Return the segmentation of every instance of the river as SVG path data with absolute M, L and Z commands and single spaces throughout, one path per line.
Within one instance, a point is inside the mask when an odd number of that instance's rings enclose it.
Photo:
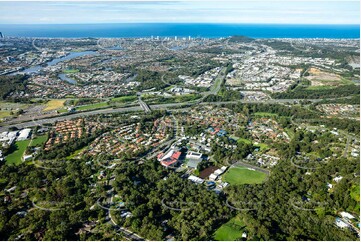
M 82 52 L 70 52 L 70 54 L 66 56 L 60 58 L 56 58 L 46 63 L 46 67 L 50 66 L 52 66 L 64 61 L 72 59 L 78 57 L 86 55 L 91 55 L 97 53 L 94 51 L 84 51 Z M 23 73 L 29 74 L 37 72 L 41 70 L 45 67 L 40 65 L 36 65 L 38 66 L 35 66 L 28 68 L 16 73 L 13 73 L 13 75 L 16 74 L 25 74 Z

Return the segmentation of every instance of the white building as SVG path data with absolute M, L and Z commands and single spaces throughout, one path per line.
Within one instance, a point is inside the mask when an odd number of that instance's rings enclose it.
M 342 176 L 338 176 L 333 179 L 336 183 L 337 183 L 342 180 L 343 177 Z
M 217 180 L 218 177 L 219 176 L 213 173 L 209 176 L 209 180 L 213 181 Z
M 214 174 L 218 176 L 224 173 L 225 172 L 221 169 L 216 169 L 218 170 L 214 171 Z
M 198 177 L 192 175 L 188 177 L 188 179 L 195 183 L 200 184 L 201 184 L 205 181 L 204 180 Z
M 31 129 L 27 128 L 29 129 L 24 129 L 19 132 L 19 136 L 17 137 L 17 141 L 20 141 L 28 139 L 29 135 L 30 135 Z
M 345 212 L 340 212 L 340 215 L 344 218 L 350 219 L 354 219 L 355 217 L 349 213 Z
M 23 161 L 27 161 L 32 159 L 34 157 L 31 155 L 24 155 L 22 158 Z
M 340 227 L 341 228 L 346 228 L 350 226 L 339 218 L 336 218 L 335 222 L 336 226 Z
M 189 151 L 186 156 L 186 159 L 200 159 L 202 157 L 202 153 L 192 152 L 194 151 Z

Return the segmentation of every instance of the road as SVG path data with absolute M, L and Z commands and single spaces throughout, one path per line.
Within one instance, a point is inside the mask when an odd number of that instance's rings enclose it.
M 111 211 L 110 209 L 106 209 L 106 215 L 105 220 L 110 224 L 118 231 L 124 234 L 124 236 L 127 240 L 138 241 L 144 241 L 144 239 L 142 237 L 135 233 L 129 230 L 124 227 L 118 225 L 114 219 L 112 218 Z M 107 192 L 107 194 L 106 203 L 109 205 L 113 203 L 113 199 L 114 189 L 112 186 Z M 108 180 L 108 184 L 111 185 L 113 185 L 112 184 L 111 180 Z M 98 204 L 100 207 L 104 209 L 104 207 Z
M 212 95 L 216 95 L 219 91 L 221 87 L 223 81 L 225 77 L 226 67 L 223 67 L 218 74 L 214 81 L 214 83 L 212 87 L 211 87 L 209 91 L 205 92 L 202 93 L 203 97 L 201 98 L 200 102 L 204 102 L 203 101 L 207 96 Z
M 146 104 L 143 100 L 142 102 L 141 95 L 138 95 L 138 101 L 142 109 L 147 113 L 151 112 L 151 110 L 148 104 Z
M 1 132 L 7 131 L 10 127 L 16 127 L 20 129 L 25 128 L 32 127 L 38 125 L 42 125 L 46 123 L 54 123 L 57 121 L 69 120 L 75 118 L 94 115 L 101 114 L 122 113 L 140 111 L 144 109 L 140 106 L 129 106 L 131 107 L 113 108 L 104 109 L 82 112 L 74 113 L 66 115 L 61 116 L 54 116 L 50 118 L 39 119 L 34 121 L 30 119 L 22 122 L 16 123 L 13 121 L 5 122 L 1 124 L 0 131 Z M 321 99 L 277 99 L 265 100 L 249 101 L 240 99 L 242 100 L 237 101 L 215 102 L 206 102 L 198 101 L 194 102 L 176 103 L 161 104 L 149 105 L 150 110 L 156 110 L 163 109 L 165 110 L 173 108 L 178 108 L 196 105 L 215 105 L 243 103 L 254 104 L 258 103 L 271 104 L 278 104 L 297 103 L 301 101 L 306 101 L 315 103 L 323 100 Z M 330 98 L 329 100 L 335 100 L 335 98 Z

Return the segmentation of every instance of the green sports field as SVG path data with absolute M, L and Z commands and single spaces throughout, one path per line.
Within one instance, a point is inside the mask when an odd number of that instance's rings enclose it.
M 231 219 L 231 220 L 224 224 L 219 228 L 218 228 L 214 234 L 214 239 L 218 241 L 234 241 L 240 239 L 245 228 L 245 225 L 242 220 L 238 217 L 235 217 Z
M 26 140 L 22 141 L 17 141 L 15 144 L 15 149 L 10 154 L 5 157 L 6 163 L 8 165 L 20 165 L 18 164 L 22 163 L 22 159 L 21 159 L 27 147 L 30 142 L 30 140 Z
M 266 179 L 267 175 L 263 173 L 258 171 L 254 171 L 242 166 L 236 166 L 238 167 L 233 167 L 229 169 L 223 177 L 223 179 L 227 182 L 232 185 L 253 184 L 257 184 L 261 183 Z

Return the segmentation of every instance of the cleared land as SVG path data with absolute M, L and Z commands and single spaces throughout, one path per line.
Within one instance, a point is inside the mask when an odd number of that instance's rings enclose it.
M 223 177 L 225 181 L 231 184 L 232 185 L 253 184 L 257 184 L 261 183 L 265 180 L 267 175 L 261 172 L 257 171 L 251 170 L 248 168 L 241 166 L 236 166 L 238 167 L 233 167 L 229 169 Z
M 311 82 L 311 87 L 310 85 L 307 89 L 311 90 L 322 89 L 332 88 L 333 87 L 342 85 L 353 84 L 352 82 L 341 77 L 340 75 L 315 68 L 310 68 L 308 71 L 309 76 L 304 77 Z
M 245 225 L 243 221 L 237 216 L 237 217 L 232 218 L 231 220 L 224 224 L 216 231 L 214 235 L 214 239 L 218 241 L 232 241 L 239 240 L 242 238 L 242 234 L 246 226 Z
M 51 100 L 47 102 L 46 106 L 43 111 L 49 111 L 59 109 L 64 107 L 64 104 L 65 100 L 63 99 L 53 99 L 55 100 Z
M 6 163 L 8 165 L 20 165 L 18 164 L 22 163 L 22 159 L 21 159 L 26 149 L 30 142 L 30 140 L 26 140 L 22 141 L 17 141 L 15 144 L 14 150 L 10 154 L 5 157 Z

